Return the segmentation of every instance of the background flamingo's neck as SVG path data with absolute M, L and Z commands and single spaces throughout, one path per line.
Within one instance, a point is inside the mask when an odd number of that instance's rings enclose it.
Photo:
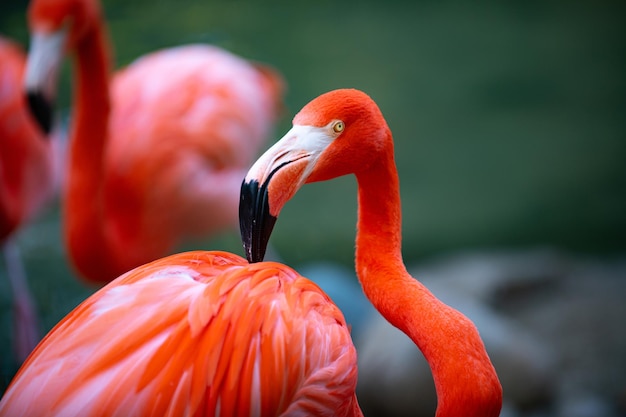
M 393 148 L 389 147 L 388 152 L 382 156 L 377 156 L 377 162 L 362 172 L 357 173 L 359 206 L 356 248 L 356 263 L 357 273 L 365 294 L 379 312 L 392 324 L 409 336 L 421 350 L 431 367 L 439 401 L 437 417 L 458 415 L 471 416 L 498 416 L 501 405 L 501 389 L 497 376 L 478 333 L 472 322 L 460 313 L 439 301 L 428 289 L 408 274 L 404 265 L 401 252 L 401 207 L 398 177 L 393 155 Z
M 108 86 L 109 76 L 109 67 L 108 46 L 104 28 L 100 22 L 92 26 L 93 30 L 83 36 L 77 47 L 76 79 L 73 121 L 71 128 L 71 139 L 65 203 L 65 234 L 70 254 L 76 267 L 80 273 L 93 279 L 110 280 L 108 257 L 106 250 L 105 228 L 102 215 L 101 196 L 104 154 L 107 137 L 107 129 L 110 107 Z
M 17 45 L 0 37 L 0 51 L 2 55 L 2 78 L 0 82 L 0 112 L 3 116 L 3 121 L 9 120 L 0 129 L 0 184 L 0 206 L 3 217 L 0 223 L 0 241 L 4 240 L 17 226 L 21 222 L 32 213 L 38 195 L 44 195 L 50 180 L 50 160 L 47 156 L 50 145 L 28 116 L 28 112 L 20 87 L 25 67 L 25 57 Z

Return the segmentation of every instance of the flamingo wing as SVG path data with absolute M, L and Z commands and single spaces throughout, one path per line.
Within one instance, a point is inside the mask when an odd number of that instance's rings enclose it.
M 356 354 L 342 314 L 319 288 L 287 267 L 276 263 L 249 264 L 238 256 L 222 252 L 201 252 L 197 251 L 167 257 L 131 271 L 106 286 L 81 304 L 50 332 L 22 367 L 0 403 L 0 415 L 61 415 L 65 416 L 140 415 L 278 415 L 282 413 L 337 415 L 351 411 L 356 381 Z

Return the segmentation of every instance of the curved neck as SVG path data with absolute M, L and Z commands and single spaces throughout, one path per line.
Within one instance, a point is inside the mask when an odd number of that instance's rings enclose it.
M 377 158 L 377 163 L 356 174 L 359 187 L 358 195 L 359 205 L 356 246 L 356 265 L 357 273 L 365 294 L 379 312 L 393 325 L 409 336 L 423 353 L 431 368 L 438 397 L 437 416 L 498 416 L 501 408 L 502 395 L 499 381 L 474 324 L 459 312 L 442 303 L 423 285 L 409 275 L 403 263 L 401 251 L 401 207 L 398 176 L 393 155 L 393 147 L 389 146 L 387 153 Z
M 100 276 L 108 276 L 102 280 L 112 279 L 107 273 L 108 268 L 105 238 L 101 204 L 103 165 L 110 106 L 108 86 L 109 82 L 109 66 L 108 47 L 104 28 L 100 22 L 93 24 L 93 29 L 82 37 L 76 49 L 76 83 L 73 107 L 74 111 L 69 154 L 69 172 L 65 197 L 65 234 L 70 254 L 76 267 L 82 275 L 96 280 Z

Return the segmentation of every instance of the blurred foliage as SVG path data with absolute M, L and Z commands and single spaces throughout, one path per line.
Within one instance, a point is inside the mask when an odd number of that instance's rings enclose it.
M 408 262 L 442 252 L 471 247 L 552 245 L 577 252 L 614 253 L 626 250 L 626 48 L 625 1 L 515 1 L 502 3 L 449 1 L 290 2 L 286 1 L 106 0 L 104 4 L 118 67 L 153 49 L 195 42 L 211 42 L 247 57 L 272 64 L 283 73 L 289 85 L 286 116 L 276 128 L 276 139 L 289 128 L 292 115 L 308 101 L 322 92 L 341 87 L 356 87 L 369 93 L 379 104 L 394 133 L 403 200 L 404 254 Z M 341 178 L 332 183 L 307 185 L 283 211 L 271 241 L 286 262 L 294 265 L 313 260 L 330 260 L 352 264 L 356 215 L 356 185 L 353 178 Z M 63 251 L 58 223 L 58 206 L 22 233 L 20 239 L 46 331 L 93 289 L 76 285 Z M 0 33 L 26 44 L 25 0 L 0 2 Z M 242 253 L 235 234 L 186 246 L 225 249 Z M 70 104 L 71 64 L 65 66 L 59 106 L 66 111 Z M 11 306 L 5 296 L 2 300 L 4 312 Z M 6 330 L 9 318 L 6 313 L 1 324 Z

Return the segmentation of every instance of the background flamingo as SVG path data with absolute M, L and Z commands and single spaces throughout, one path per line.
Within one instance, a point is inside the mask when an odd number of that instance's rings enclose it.
M 25 57 L 18 45 L 0 36 L 0 243 L 2 247 L 6 269 L 13 295 L 13 341 L 17 359 L 21 363 L 39 340 L 37 313 L 28 285 L 24 268 L 21 262 L 18 248 L 14 241 L 16 230 L 33 216 L 53 194 L 54 178 L 53 144 L 39 128 L 29 114 L 21 87 L 25 65 Z
M 109 83 L 110 48 L 99 4 L 94 0 L 33 0 L 28 13 L 32 37 L 26 84 L 31 97 L 37 97 L 37 102 L 52 101 L 55 87 L 49 81 L 55 79 L 64 50 L 75 52 L 75 92 L 69 155 L 69 169 L 64 199 L 65 237 L 70 257 L 80 274 L 90 280 L 105 282 L 134 267 L 167 254 L 185 237 L 200 237 L 236 226 L 236 209 L 239 184 L 250 162 L 270 131 L 279 111 L 283 85 L 281 78 L 270 68 L 251 64 L 217 47 L 197 45 L 169 49 L 145 56 L 114 76 Z
M 233 415 L 361 415 L 354 392 L 356 387 L 356 356 L 343 315 L 317 286 L 283 265 L 271 262 L 248 264 L 240 257 L 222 252 L 191 252 L 168 257 L 128 272 L 87 299 L 52 330 L 20 370 L 0 403 L 0 415 L 56 414 L 65 415 L 127 414 L 138 415 L 218 414 Z M 282 207 L 304 182 L 328 179 L 354 171 L 359 181 L 359 217 L 357 241 L 357 272 L 366 295 L 383 315 L 413 338 L 431 364 L 439 397 L 438 416 L 498 416 L 503 393 L 475 326 L 463 315 L 438 301 L 429 291 L 406 273 L 400 255 L 400 224 L 398 180 L 393 157 L 392 136 L 377 106 L 365 94 L 355 90 L 340 90 L 322 95 L 304 107 L 294 120 L 294 127 L 253 165 L 242 187 L 240 216 L 244 246 L 251 261 L 261 260 L 275 219 Z

